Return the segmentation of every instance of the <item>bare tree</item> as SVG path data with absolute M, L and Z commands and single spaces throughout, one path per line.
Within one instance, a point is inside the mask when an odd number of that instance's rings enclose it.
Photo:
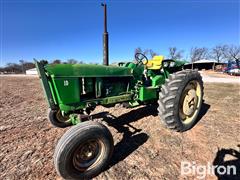
M 232 46 L 226 46 L 226 48 L 225 57 L 229 60 L 235 60 L 236 62 L 236 64 L 239 69 L 240 65 L 239 67 L 240 55 L 240 46 L 234 45 L 230 45 Z
M 149 53 L 151 57 L 152 58 L 158 54 L 151 49 L 149 49 Z
M 35 64 L 31 62 L 24 62 L 24 69 L 26 70 L 30 69 L 35 68 Z
M 61 64 L 61 60 L 57 59 L 53 61 L 52 64 Z
M 43 59 L 39 61 L 44 64 L 48 64 L 48 61 Z
M 24 73 L 26 70 L 31 69 L 35 67 L 35 64 L 31 62 L 28 62 L 23 60 L 19 60 L 19 63 L 7 63 L 5 67 L 1 68 L 2 73 L 3 72 L 10 73 Z
M 150 55 L 151 57 L 152 58 L 157 55 L 157 53 L 151 49 L 147 49 L 143 50 L 143 49 L 139 47 L 135 49 L 135 55 L 137 53 L 141 53 L 145 55 Z
M 225 45 L 218 45 L 216 46 L 212 49 L 210 53 L 210 57 L 217 61 L 218 63 L 223 61 L 226 57 L 225 55 L 227 50 L 227 46 Z
M 11 73 L 22 73 L 22 69 L 21 65 L 20 65 L 16 63 L 7 63 L 5 68 L 4 68 L 6 72 Z
M 169 55 L 168 55 L 170 59 L 180 59 L 183 57 L 182 53 L 183 55 L 183 50 L 179 50 L 179 52 L 176 47 L 170 47 L 169 50 Z
M 24 67 L 24 60 L 19 60 L 19 62 L 22 68 L 22 72 L 23 74 L 25 70 Z
M 200 48 L 196 47 L 192 47 L 194 48 L 191 48 L 190 56 L 191 60 L 191 62 L 193 62 L 203 59 L 208 58 L 208 49 L 204 47 Z
M 135 49 L 135 55 L 137 53 L 141 53 L 145 55 L 147 55 L 149 51 L 148 49 L 143 50 L 141 47 L 139 47 Z
M 136 47 L 134 54 L 139 53 L 143 53 L 143 52 L 142 48 L 138 47 L 137 49 Z
M 77 64 L 79 62 L 77 60 L 73 59 L 68 59 L 67 62 L 69 64 Z

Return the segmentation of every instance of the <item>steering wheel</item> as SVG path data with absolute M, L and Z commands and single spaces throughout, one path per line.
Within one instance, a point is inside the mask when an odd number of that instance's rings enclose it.
M 135 59 L 139 65 L 140 63 L 141 65 L 141 63 L 145 65 L 148 63 L 148 58 L 142 53 L 136 53 L 135 55 Z

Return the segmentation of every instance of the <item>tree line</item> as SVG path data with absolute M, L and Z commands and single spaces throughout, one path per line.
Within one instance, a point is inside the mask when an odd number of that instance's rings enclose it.
M 29 62 L 24 60 L 19 60 L 19 63 L 7 63 L 5 67 L 0 67 L 0 72 L 9 73 L 18 73 L 16 74 L 24 73 L 29 69 L 35 68 L 35 64 L 33 62 Z M 54 60 L 51 62 L 47 62 L 49 61 L 42 59 L 44 60 L 39 60 L 45 64 L 49 64 L 47 63 L 54 64 L 83 64 L 83 61 L 79 61 L 75 59 L 68 59 L 67 61 L 63 61 L 59 59 Z
M 239 67 L 240 55 L 240 46 L 238 45 L 216 45 L 216 46 L 212 48 L 200 47 L 193 47 L 190 49 L 189 56 L 188 58 L 184 57 L 184 55 L 185 51 L 177 48 L 178 47 L 169 47 L 168 51 L 167 58 L 171 59 L 186 60 L 190 59 L 190 62 L 194 62 L 203 59 L 213 59 L 217 61 L 218 62 L 231 61 L 235 61 L 237 66 Z M 26 70 L 31 69 L 35 67 L 35 65 L 33 62 L 29 62 L 24 60 L 19 60 L 19 63 L 7 63 L 5 67 L 0 67 L 0 72 L 13 73 L 25 73 Z M 50 64 L 81 64 L 85 63 L 83 61 L 79 61 L 75 59 L 68 59 L 67 61 L 63 61 L 59 59 L 57 59 L 50 62 Z M 135 49 L 135 53 L 142 53 L 146 55 L 152 57 L 150 58 L 160 54 L 150 49 L 143 49 L 139 47 Z M 40 60 L 45 63 L 49 63 L 48 61 L 46 60 Z
M 190 50 L 189 54 L 189 58 L 184 58 L 184 52 L 186 51 L 176 48 L 178 47 L 170 47 L 168 50 L 167 58 L 172 59 L 180 59 L 178 60 L 185 59 L 190 59 L 190 62 L 194 62 L 203 59 L 212 59 L 217 61 L 218 63 L 226 61 L 235 61 L 239 68 L 240 54 L 240 46 L 238 45 L 216 45 L 216 46 L 212 48 L 200 47 L 192 47 Z M 151 49 L 143 49 L 139 47 L 135 49 L 135 53 L 142 53 L 146 55 L 148 55 L 152 58 L 154 56 L 159 54 Z

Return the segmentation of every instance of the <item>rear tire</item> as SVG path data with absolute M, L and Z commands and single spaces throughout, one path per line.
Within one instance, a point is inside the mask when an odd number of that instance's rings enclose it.
M 94 177 L 104 170 L 108 163 L 113 151 L 113 139 L 111 134 L 107 127 L 99 123 L 91 121 L 86 121 L 74 126 L 67 131 L 61 138 L 58 143 L 55 150 L 54 157 L 54 164 L 58 174 L 65 179 L 89 179 Z
M 159 94 L 159 99 L 158 103 L 159 105 L 158 109 L 160 118 L 167 128 L 177 131 L 183 132 L 193 127 L 197 121 L 198 115 L 200 111 L 202 103 L 203 97 L 203 83 L 202 78 L 198 71 L 194 70 L 183 70 L 169 75 L 169 77 L 166 81 L 164 85 L 162 85 L 161 91 Z
M 69 121 L 69 117 L 67 116 L 62 116 L 62 115 L 60 110 L 53 110 L 49 109 L 48 112 L 48 116 L 49 120 L 53 126 L 61 128 L 64 128 L 72 125 L 71 121 Z

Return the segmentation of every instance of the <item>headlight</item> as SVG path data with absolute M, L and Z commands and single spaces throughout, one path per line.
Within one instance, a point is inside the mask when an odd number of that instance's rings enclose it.
M 169 67 L 174 67 L 175 66 L 175 62 L 171 61 L 169 65 Z
M 175 62 L 173 61 L 167 61 L 163 62 L 163 67 L 166 67 L 164 68 L 169 67 L 174 67 L 175 66 Z
M 163 62 L 163 66 L 166 67 L 170 66 L 169 65 L 169 63 L 170 62 L 167 61 Z

